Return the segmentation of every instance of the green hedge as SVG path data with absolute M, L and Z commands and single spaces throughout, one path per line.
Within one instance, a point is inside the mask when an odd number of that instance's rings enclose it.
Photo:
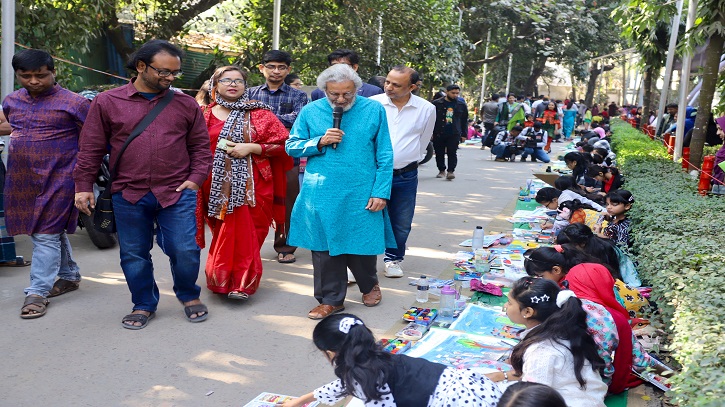
M 641 276 L 653 286 L 653 298 L 657 301 L 669 336 L 668 345 L 681 370 L 672 380 L 672 401 L 679 406 L 725 406 L 725 298 L 725 199 L 697 195 L 697 182 L 682 171 L 680 164 L 672 162 L 661 143 L 655 142 L 629 125 L 616 120 L 613 126 L 614 133 L 612 146 L 617 154 L 618 164 L 626 180 L 625 188 L 633 193 L 636 200 L 630 213 L 635 241 L 634 251 Z

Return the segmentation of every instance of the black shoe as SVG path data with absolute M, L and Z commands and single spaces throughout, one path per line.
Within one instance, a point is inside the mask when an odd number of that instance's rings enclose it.
M 535 157 L 534 159 L 533 155 L 531 158 L 531 162 L 536 162 L 537 161 Z

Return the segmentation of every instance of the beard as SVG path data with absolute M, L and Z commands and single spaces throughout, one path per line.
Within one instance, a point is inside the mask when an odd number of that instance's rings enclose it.
M 353 98 L 347 105 L 343 106 L 343 112 L 346 112 L 350 110 L 356 102 L 357 94 L 353 97 Z M 328 98 L 326 98 L 329 104 L 333 109 L 338 106 Z
M 172 82 L 163 78 L 157 77 L 153 77 L 144 73 L 140 74 L 140 78 L 148 88 L 156 90 L 160 92 L 170 88 Z M 162 84 L 162 82 L 167 83 L 169 84 Z

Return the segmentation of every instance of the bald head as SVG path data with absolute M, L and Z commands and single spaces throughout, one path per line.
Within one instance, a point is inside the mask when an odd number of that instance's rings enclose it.
M 393 67 L 386 77 L 384 89 L 387 96 L 396 104 L 400 103 L 404 104 L 407 103 L 410 98 L 411 92 L 416 89 L 416 85 L 419 80 L 419 74 L 413 69 L 403 65 L 399 65 L 394 67 Z

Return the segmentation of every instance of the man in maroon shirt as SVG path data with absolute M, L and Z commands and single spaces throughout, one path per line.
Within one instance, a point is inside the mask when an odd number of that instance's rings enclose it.
M 110 144 L 111 166 L 116 168 L 117 175 L 112 184 L 112 198 L 120 248 L 121 265 L 134 303 L 133 312 L 122 319 L 122 327 L 129 329 L 141 329 L 154 317 L 159 299 L 159 291 L 154 279 L 150 250 L 153 245 L 154 225 L 158 224 L 157 244 L 169 256 L 176 297 L 184 304 L 187 320 L 199 323 L 208 317 L 207 308 L 199 301 L 200 287 L 196 284 L 200 263 L 200 250 L 195 241 L 195 212 L 197 191 L 208 175 L 212 161 L 207 130 L 203 116 L 194 98 L 180 93 L 174 94 L 173 100 L 145 130 L 129 144 L 119 161 L 118 153 L 131 132 L 153 107 L 168 93 L 171 84 L 180 74 L 182 51 L 166 41 L 154 40 L 146 43 L 132 55 L 126 68 L 139 73 L 129 84 L 100 94 L 95 98 L 80 137 L 80 151 L 74 174 L 76 185 L 75 206 L 88 215 L 95 205 L 92 186 L 102 158 Z

